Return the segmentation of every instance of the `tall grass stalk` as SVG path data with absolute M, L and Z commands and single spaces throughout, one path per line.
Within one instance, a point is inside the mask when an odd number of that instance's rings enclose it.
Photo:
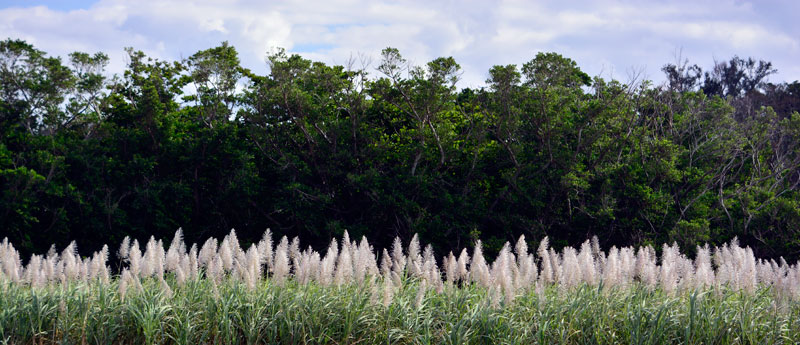
M 299 239 L 281 238 L 275 247 L 268 231 L 259 243 L 242 249 L 234 231 L 220 242 L 212 238 L 199 248 L 193 244 L 188 251 L 180 229 L 170 242 L 151 238 L 142 249 L 137 241 L 126 238 L 116 253 L 123 264 L 119 275 L 110 275 L 108 247 L 88 257 L 79 257 L 74 242 L 59 253 L 54 247 L 46 256 L 34 255 L 25 262 L 7 239 L 0 243 L 0 344 L 74 343 L 89 344 L 143 343 L 148 344 L 344 344 L 367 343 L 412 344 L 560 343 L 565 344 L 751 344 L 800 342 L 799 265 L 755 259 L 751 249 L 740 247 L 736 241 L 718 248 L 698 247 L 695 259 L 685 256 L 676 245 L 664 245 L 659 258 L 652 247 L 600 249 L 596 240 L 556 252 L 544 238 L 533 255 L 523 236 L 513 247 L 508 242 L 493 262 L 485 260 L 479 241 L 472 252 L 450 253 L 438 262 L 430 246 L 423 247 L 416 235 L 405 249 L 399 238 L 390 250 L 376 251 L 364 238 L 353 242 L 346 233 L 341 241 L 334 240 L 325 254 L 302 248 Z

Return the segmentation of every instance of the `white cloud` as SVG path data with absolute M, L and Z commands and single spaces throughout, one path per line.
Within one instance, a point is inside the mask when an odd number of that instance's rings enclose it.
M 203 1 L 157 0 L 145 2 L 126 0 L 101 0 L 85 10 L 57 11 L 42 7 L 0 9 L 0 36 L 25 39 L 51 54 L 64 55 L 74 50 L 107 52 L 112 58 L 111 71 L 121 72 L 125 61 L 123 47 L 132 46 L 158 58 L 179 59 L 227 40 L 239 50 L 244 65 L 259 73 L 266 73 L 265 55 L 272 47 L 284 47 L 312 59 L 342 64 L 358 53 L 370 56 L 375 67 L 381 49 L 387 46 L 397 47 L 411 61 L 419 65 L 439 56 L 454 56 L 464 69 L 462 86 L 481 86 L 493 64 L 525 63 L 541 51 L 555 51 L 574 59 L 589 74 L 611 74 L 624 80 L 627 70 L 644 67 L 649 78 L 661 79 L 660 66 L 671 61 L 675 51 L 682 48 L 684 57 L 703 66 L 711 65 L 712 58 L 724 59 L 735 54 L 770 60 L 782 73 L 774 79 L 800 80 L 800 70 L 793 66 L 800 57 L 799 28 L 785 12 L 796 13 L 773 0 L 756 4 L 733 0 L 710 3 L 687 1 L 672 2 L 588 1 L 578 2 L 480 1 L 363 1 L 349 0 L 309 1 L 209 0 Z

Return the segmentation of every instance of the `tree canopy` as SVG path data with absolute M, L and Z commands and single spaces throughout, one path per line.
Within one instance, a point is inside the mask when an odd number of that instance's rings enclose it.
M 377 246 L 388 246 L 395 235 L 408 239 L 415 233 L 440 251 L 466 246 L 481 238 L 489 254 L 523 233 L 533 242 L 547 235 L 555 246 L 579 243 L 596 234 L 604 247 L 674 242 L 691 252 L 698 242 L 725 243 L 736 237 L 762 256 L 798 258 L 800 247 L 800 88 L 797 83 L 770 84 L 766 78 L 776 71 L 769 62 L 738 58 L 716 63 L 709 71 L 687 63 L 664 65 L 667 83 L 657 86 L 647 81 L 635 83 L 589 77 L 573 60 L 555 53 L 541 53 L 520 65 L 493 66 L 483 89 L 456 88 L 462 67 L 451 57 L 440 57 L 420 66 L 410 65 L 398 49 L 385 48 L 377 68 L 326 65 L 280 50 L 267 56 L 269 74 L 260 75 L 241 66 L 235 49 L 226 42 L 181 61 L 160 61 L 128 48 L 129 63 L 124 73 L 109 79 L 104 71 L 109 59 L 105 54 L 72 53 L 67 61 L 48 55 L 22 40 L 0 41 L 0 233 L 26 251 L 44 252 L 53 241 L 64 247 L 74 239 L 88 251 L 128 235 L 139 239 L 168 237 L 181 226 L 190 242 L 224 234 L 234 228 L 244 241 L 255 241 L 267 227 L 277 235 L 300 236 L 321 247 L 347 230 L 353 237 L 367 236 Z

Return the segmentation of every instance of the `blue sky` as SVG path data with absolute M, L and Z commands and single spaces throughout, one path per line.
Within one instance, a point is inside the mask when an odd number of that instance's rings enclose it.
M 421 64 L 440 56 L 453 56 L 463 68 L 461 87 L 477 87 L 483 85 L 490 67 L 497 64 L 522 64 L 542 51 L 554 51 L 573 59 L 586 73 L 625 81 L 635 74 L 660 83 L 663 79 L 660 67 L 680 56 L 705 68 L 716 60 L 724 60 L 736 55 L 772 61 L 779 72 L 770 81 L 792 81 L 800 79 L 800 26 L 796 18 L 800 10 L 800 2 L 772 0 L 756 1 L 630 1 L 624 0 L 570 1 L 443 0 L 371 1 L 348 0 L 306 1 L 272 0 L 205 0 L 201 1 L 165 0 L 34 1 L 0 0 L 0 37 L 22 38 L 53 55 L 65 55 L 71 51 L 106 52 L 112 59 L 109 72 L 121 72 L 125 64 L 124 47 L 132 46 L 160 59 L 179 59 L 227 40 L 239 50 L 243 65 L 261 74 L 268 73 L 264 58 L 267 52 L 278 46 L 325 63 L 346 64 L 353 56 L 358 65 L 365 61 L 374 75 L 382 47 L 395 47 L 414 64 Z

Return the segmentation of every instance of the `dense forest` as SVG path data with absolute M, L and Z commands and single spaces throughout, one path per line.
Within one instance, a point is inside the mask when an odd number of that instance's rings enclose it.
M 698 242 L 725 243 L 736 237 L 762 257 L 800 258 L 800 83 L 768 83 L 776 69 L 767 61 L 734 57 L 705 69 L 684 60 L 663 66 L 666 82 L 659 86 L 645 80 L 620 81 L 588 76 L 573 60 L 555 53 L 541 53 L 520 65 L 494 66 L 488 71 L 485 89 L 456 88 L 461 66 L 451 57 L 438 58 L 422 66 L 411 66 L 397 49 L 387 48 L 372 66 L 357 60 L 343 66 L 331 66 L 279 50 L 267 55 L 266 75 L 241 67 L 235 48 L 225 43 L 180 61 L 159 61 L 130 48 L 125 74 L 107 77 L 107 54 L 72 53 L 64 61 L 17 39 L 0 41 L 0 239 L 6 237 L 25 253 L 46 251 L 54 241 L 61 249 L 74 239 L 84 253 L 107 243 L 119 243 L 127 234 L 144 242 L 151 236 L 167 239 L 180 227 L 190 243 L 236 231 L 243 243 L 258 241 L 267 227 L 276 235 L 300 236 L 319 249 L 347 230 L 352 238 L 366 237 L 378 247 L 388 247 L 395 235 L 408 240 L 415 232 L 440 253 L 470 245 L 479 237 L 490 255 L 523 234 L 534 244 L 547 235 L 555 246 L 574 245 L 596 235 L 603 247 L 675 242 L 690 253 Z

